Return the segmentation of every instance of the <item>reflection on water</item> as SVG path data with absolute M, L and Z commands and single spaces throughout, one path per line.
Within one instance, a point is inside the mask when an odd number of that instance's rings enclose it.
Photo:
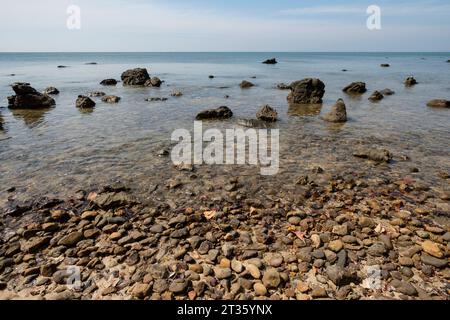
M 47 113 L 51 111 L 54 107 L 50 107 L 52 108 L 27 109 L 10 109 L 10 110 L 12 114 L 15 119 L 24 121 L 25 124 L 30 128 L 32 128 L 44 122 L 45 116 Z

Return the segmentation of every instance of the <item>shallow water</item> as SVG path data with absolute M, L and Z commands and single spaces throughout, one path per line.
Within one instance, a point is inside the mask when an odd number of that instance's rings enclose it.
M 172 167 L 170 159 L 157 157 L 156 151 L 169 144 L 172 131 L 178 128 L 192 129 L 196 113 L 203 109 L 227 105 L 234 111 L 235 118 L 227 121 L 204 123 L 205 128 L 213 126 L 223 129 L 236 127 L 236 118 L 252 118 L 261 105 L 269 104 L 278 110 L 280 121 L 273 126 L 280 129 L 281 153 L 281 171 L 275 177 L 259 178 L 258 168 L 245 166 L 233 167 L 201 167 L 200 172 L 208 176 L 216 171 L 233 175 L 250 177 L 286 187 L 286 181 L 317 165 L 330 170 L 350 170 L 364 162 L 352 157 L 351 150 L 355 144 L 374 145 L 387 148 L 397 156 L 406 155 L 412 159 L 408 162 L 395 162 L 389 170 L 398 170 L 400 176 L 408 174 L 410 166 L 420 168 L 419 178 L 439 186 L 446 183 L 435 173 L 450 170 L 450 110 L 426 108 L 426 101 L 438 98 L 450 98 L 450 66 L 447 54 L 431 53 L 328 54 L 298 53 L 191 53 L 45 54 L 12 54 L 0 54 L 0 112 L 5 122 L 4 131 L 0 133 L 0 202 L 4 202 L 9 194 L 5 190 L 14 185 L 23 197 L 38 196 L 64 196 L 77 190 L 99 185 L 119 179 L 144 192 L 150 188 L 177 173 Z M 56 106 L 50 110 L 24 111 L 7 109 L 7 96 L 13 94 L 9 84 L 18 81 L 30 82 L 39 91 L 48 86 L 55 86 L 62 92 L 55 97 Z M 301 109 L 289 107 L 286 100 L 288 92 L 276 89 L 276 83 L 289 82 L 307 77 L 318 77 L 327 84 L 323 107 L 305 111 Z M 103 87 L 98 83 L 105 78 L 119 78 L 122 71 L 136 67 L 147 67 L 150 73 L 166 81 L 161 88 Z M 93 112 L 80 112 L 75 106 L 76 96 L 96 90 L 123 97 L 119 104 L 106 104 L 95 98 L 97 105 Z M 345 100 L 350 121 L 338 126 L 325 123 L 319 117 L 341 96 Z M 368 92 L 360 98 L 350 98 L 342 93 L 342 88 L 354 80 L 367 82 Z M 390 88 L 397 93 L 378 103 L 372 103 L 367 100 L 372 91 Z M 413 74 L 420 84 L 412 88 L 404 88 L 403 80 Z M 241 90 L 238 85 L 244 79 L 252 81 L 256 86 L 247 90 Z M 274 66 L 261 64 L 262 60 L 276 56 L 280 63 Z M 169 97 L 167 102 L 145 102 L 146 97 Z M 180 90 L 185 94 L 178 98 L 169 96 L 173 90 Z M 391 63 L 391 68 L 381 68 L 380 63 Z M 99 65 L 84 65 L 94 60 Z M 63 69 L 57 69 L 56 65 L 68 65 Z M 214 80 L 207 77 L 211 74 L 215 75 Z

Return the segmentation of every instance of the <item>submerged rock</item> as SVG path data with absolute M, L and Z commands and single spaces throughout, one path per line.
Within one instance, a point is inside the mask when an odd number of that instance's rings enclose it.
M 46 88 L 43 92 L 43 94 L 50 95 L 56 95 L 60 93 L 58 89 L 54 87 L 50 87 Z
M 254 84 L 248 81 L 245 80 L 241 82 L 240 86 L 242 89 L 249 88 L 253 87 L 254 85 Z
M 150 77 L 146 68 L 136 68 L 134 69 L 126 70 L 126 71 L 122 73 L 121 78 L 122 81 L 125 86 L 141 86 L 145 85 L 148 80 L 150 80 Z
M 384 97 L 379 91 L 375 91 L 368 99 L 373 102 L 381 101 Z
M 48 108 L 53 106 L 56 104 L 54 99 L 45 94 L 39 92 L 33 88 L 27 83 L 16 83 L 11 86 L 16 94 L 17 95 L 8 97 L 8 107 L 12 109 L 31 109 Z
M 356 151 L 352 154 L 356 157 L 367 159 L 378 162 L 384 162 L 388 163 L 392 160 L 392 155 L 389 151 L 385 149 L 367 148 L 361 148 Z
M 330 112 L 323 116 L 322 119 L 329 122 L 341 123 L 347 121 L 346 105 L 342 99 L 339 99 L 332 108 Z
M 342 90 L 348 94 L 362 94 L 366 92 L 367 91 L 366 86 L 367 85 L 363 82 L 353 82 Z
M 302 80 L 293 82 L 290 86 L 291 92 L 287 98 L 288 102 L 292 104 L 318 104 L 322 103 L 322 99 L 324 95 L 325 91 L 325 85 L 320 79 L 312 78 L 307 78 Z
M 89 109 L 94 108 L 96 104 L 93 100 L 86 96 L 80 95 L 79 95 L 76 101 L 76 107 L 78 108 L 85 109 Z
M 441 108 L 450 108 L 450 102 L 449 100 L 439 99 L 436 99 L 429 101 L 427 104 L 428 107 Z
M 393 95 L 396 93 L 390 89 L 386 88 L 386 89 L 380 91 L 381 94 L 385 96 L 388 96 Z
M 107 95 L 103 92 L 99 91 L 95 91 L 91 92 L 87 95 L 90 97 L 101 97 Z
M 145 101 L 150 102 L 163 102 L 168 100 L 168 98 L 164 97 L 149 97 L 151 98 L 146 98 Z
M 271 58 L 273 59 L 268 59 L 262 62 L 264 64 L 276 64 L 278 63 L 276 59 L 277 58 Z
M 104 96 L 102 97 L 102 101 L 106 103 L 118 103 L 121 99 L 120 97 L 112 95 L 107 95 L 109 96 Z
M 278 85 L 277 83 L 277 88 L 281 90 L 290 90 L 291 88 L 291 86 L 284 83 L 279 83 Z
M 266 121 L 254 119 L 237 119 L 237 124 L 242 126 L 252 128 L 265 129 L 270 128 L 270 124 Z
M 196 115 L 196 120 L 211 119 L 224 119 L 231 118 L 233 115 L 232 111 L 227 107 L 223 106 L 216 109 L 211 109 L 205 110 Z
M 265 105 L 258 111 L 256 115 L 257 119 L 270 122 L 275 122 L 277 119 L 278 114 L 277 111 L 268 105 Z
M 171 96 L 175 97 L 179 97 L 183 96 L 183 93 L 180 91 L 176 91 L 172 93 L 171 92 Z
M 105 79 L 100 82 L 101 85 L 108 86 L 112 86 L 117 85 L 118 81 L 114 79 Z
M 405 86 L 410 87 L 415 85 L 418 84 L 418 83 L 414 77 L 411 76 L 409 77 L 405 80 Z

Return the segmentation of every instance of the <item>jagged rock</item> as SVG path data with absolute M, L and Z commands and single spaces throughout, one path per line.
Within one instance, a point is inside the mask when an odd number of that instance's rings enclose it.
M 245 80 L 241 82 L 240 86 L 242 89 L 249 88 L 253 87 L 254 85 L 254 84 L 248 81 Z
M 275 122 L 277 119 L 278 114 L 277 111 L 268 105 L 265 105 L 258 111 L 256 115 L 257 119 L 264 121 L 273 122 Z
M 118 103 L 121 99 L 120 97 L 112 95 L 107 95 L 109 96 L 104 96 L 102 97 L 102 101 L 106 103 Z
M 136 68 L 135 69 L 131 69 L 126 71 L 122 73 L 121 77 L 121 81 L 122 79 L 124 85 L 133 86 L 145 85 L 148 80 L 150 80 L 150 77 L 146 68 Z
M 312 78 L 308 78 L 302 80 L 291 83 L 290 87 L 291 91 L 287 98 L 288 102 L 292 104 L 318 104 L 322 103 L 322 99 L 324 95 L 325 91 L 325 85 L 320 79 Z
M 48 95 L 56 95 L 60 93 L 58 89 L 54 87 L 50 87 L 46 88 L 43 92 L 43 94 Z
M 95 91 L 91 92 L 87 95 L 90 97 L 101 97 L 107 95 L 103 92 L 99 91 Z
M 368 99 L 373 102 L 380 101 L 385 98 L 384 97 L 383 94 L 382 95 L 379 91 L 375 91 Z
M 329 122 L 333 122 L 337 123 L 346 122 L 347 120 L 346 106 L 343 100 L 339 99 L 332 108 L 330 112 L 323 116 L 322 119 Z
M 405 80 L 405 86 L 410 87 L 415 85 L 418 84 L 418 83 L 414 77 L 411 76 L 409 77 Z
M 196 120 L 213 119 L 224 119 L 231 118 L 233 115 L 232 111 L 227 107 L 223 106 L 216 109 L 211 109 L 205 110 L 196 115 Z
M 12 88 L 17 95 L 8 97 L 8 107 L 12 109 L 32 109 L 47 108 L 51 107 L 55 105 L 55 100 L 47 95 L 39 92 L 33 88 L 27 83 L 13 83 Z
M 264 64 L 276 64 L 278 63 L 276 59 L 277 58 L 271 58 L 273 59 L 268 59 L 262 62 Z
M 363 82 L 353 82 L 342 90 L 348 94 L 362 94 L 366 92 L 367 91 L 366 86 L 367 85 Z
M 86 96 L 80 95 L 79 95 L 76 101 L 76 107 L 78 108 L 85 109 L 89 109 L 94 108 L 96 104 L 93 100 Z
M 386 88 L 388 89 L 385 89 L 379 92 L 383 95 L 386 96 L 394 95 L 396 93 L 390 89 Z
M 363 158 L 371 160 L 378 162 L 385 162 L 389 163 L 390 162 L 392 158 L 392 154 L 387 150 L 383 149 L 367 148 L 361 148 L 352 154 L 356 157 Z
M 436 99 L 428 102 L 427 105 L 428 107 L 441 108 L 450 108 L 450 101 L 448 100 L 440 99 Z
M 105 79 L 100 82 L 101 85 L 108 86 L 112 86 L 117 85 L 118 81 L 114 79 Z
M 146 81 L 144 85 L 150 87 L 160 87 L 162 83 L 162 81 L 157 77 L 152 77 L 152 78 Z

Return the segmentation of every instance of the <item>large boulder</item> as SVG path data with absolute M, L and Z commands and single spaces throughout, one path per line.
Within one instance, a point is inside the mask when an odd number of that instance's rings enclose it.
M 141 86 L 145 85 L 148 80 L 150 80 L 150 77 L 146 68 L 136 68 L 135 69 L 131 69 L 126 71 L 122 73 L 121 78 L 123 82 L 124 85 L 135 86 Z
M 27 83 L 16 83 L 12 85 L 12 88 L 16 94 L 16 95 L 8 97 L 8 107 L 12 109 L 31 109 L 48 108 L 53 106 L 56 104 L 54 99 L 45 94 L 39 92 L 33 88 Z
M 76 101 L 76 107 L 82 109 L 90 109 L 94 108 L 96 104 L 93 100 L 86 96 L 80 95 L 79 95 Z
M 449 100 L 439 99 L 436 99 L 429 101 L 427 104 L 428 107 L 443 108 L 450 108 L 450 102 Z
M 274 58 L 270 59 L 268 59 L 262 62 L 264 64 L 276 64 L 278 63 L 276 59 Z
M 367 85 L 363 82 L 354 82 L 344 88 L 343 91 L 348 94 L 362 94 L 366 92 L 367 91 L 366 86 Z
M 202 111 L 196 116 L 196 120 L 215 119 L 224 119 L 231 118 L 233 115 L 232 111 L 227 107 L 226 106 L 222 106 L 216 109 L 210 109 Z
M 418 84 L 418 83 L 414 77 L 411 76 L 409 77 L 405 80 L 405 86 L 410 87 L 415 85 Z
M 108 86 L 113 86 L 118 84 L 117 80 L 113 79 L 105 79 L 100 82 L 101 85 Z
M 324 120 L 330 122 L 338 123 L 342 123 L 347 121 L 347 117 L 346 106 L 343 100 L 339 99 L 331 109 L 332 110 L 321 118 Z
M 291 92 L 287 98 L 288 102 L 292 104 L 321 104 L 325 91 L 325 85 L 320 79 L 312 78 L 309 78 L 293 82 L 290 86 Z
M 265 105 L 258 111 L 256 115 L 257 119 L 264 121 L 270 122 L 274 122 L 277 121 L 277 117 L 278 115 L 277 111 L 268 105 Z

